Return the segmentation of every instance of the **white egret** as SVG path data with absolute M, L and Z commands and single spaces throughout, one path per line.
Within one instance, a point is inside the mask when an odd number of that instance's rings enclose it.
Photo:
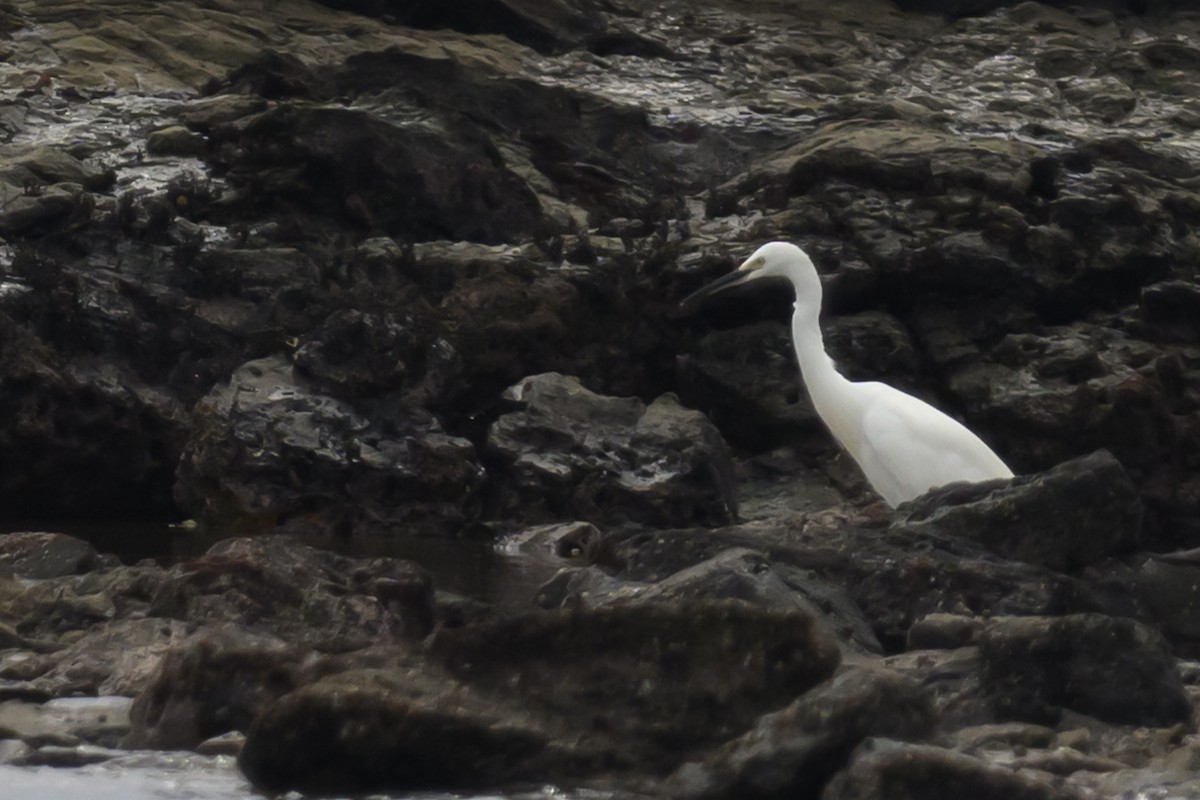
M 792 324 L 793 343 L 803 380 L 817 413 L 843 449 L 853 457 L 876 492 L 893 507 L 931 489 L 957 481 L 973 482 L 1014 476 L 1011 470 L 981 439 L 963 425 L 927 403 L 882 382 L 852 382 L 841 375 L 825 351 L 819 321 L 822 299 L 822 283 L 810 258 L 797 246 L 784 242 L 772 242 L 762 246 L 734 272 L 719 279 L 686 298 L 682 304 L 755 280 L 773 277 L 787 278 L 796 294 Z

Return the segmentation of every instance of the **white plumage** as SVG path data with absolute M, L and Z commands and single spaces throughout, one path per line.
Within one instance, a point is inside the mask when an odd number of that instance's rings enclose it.
M 792 324 L 793 342 L 803 380 L 815 409 L 840 445 L 855 459 L 873 488 L 893 507 L 939 486 L 958 481 L 976 482 L 996 478 L 1010 478 L 1014 474 L 986 444 L 965 426 L 923 401 L 880 382 L 851 382 L 839 373 L 825 351 L 819 321 L 822 297 L 821 281 L 811 260 L 798 246 L 784 242 L 773 242 L 763 245 L 733 273 L 726 275 L 687 298 L 684 303 L 754 280 L 779 276 L 790 280 L 796 295 Z

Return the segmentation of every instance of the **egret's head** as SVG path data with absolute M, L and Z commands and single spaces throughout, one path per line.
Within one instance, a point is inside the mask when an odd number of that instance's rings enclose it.
M 805 290 L 813 291 L 813 283 L 819 299 L 820 285 L 815 268 L 807 255 L 798 246 L 785 242 L 777 241 L 762 245 L 734 271 L 707 285 L 683 300 L 681 305 L 689 306 L 699 300 L 722 291 L 762 278 L 788 278 L 799 294 Z

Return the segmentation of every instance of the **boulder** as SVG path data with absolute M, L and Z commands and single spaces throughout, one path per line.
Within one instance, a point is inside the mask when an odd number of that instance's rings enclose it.
M 992 619 L 980 638 L 984 685 L 999 719 L 1054 724 L 1065 708 L 1116 723 L 1164 727 L 1190 721 L 1192 709 L 1168 645 L 1159 632 L 1135 620 L 1094 614 L 1074 614 L 1055 618 L 1037 617 Z
M 343 671 L 284 696 L 259 715 L 250 728 L 238 761 L 243 771 L 256 786 L 273 791 L 300 790 L 307 793 L 397 791 L 437 788 L 475 788 L 548 774 L 553 765 L 560 771 L 570 762 L 552 733 L 516 705 L 486 701 L 461 687 L 442 686 L 422 680 L 419 671 L 390 668 Z
M 548 521 L 565 515 L 594 522 L 613 523 L 632 521 L 658 526 L 697 524 L 712 525 L 730 521 L 736 513 L 731 457 L 718 432 L 701 413 L 681 407 L 675 397 L 661 396 L 648 406 L 636 398 L 605 397 L 585 389 L 576 378 L 548 372 L 525 379 L 507 390 L 505 397 L 519 407 L 496 420 L 488 430 L 487 455 L 497 464 L 493 502 L 501 512 L 531 521 Z
M 916 682 L 885 669 L 851 667 L 781 710 L 762 716 L 750 731 L 718 749 L 703 762 L 687 764 L 671 777 L 668 791 L 672 797 L 701 798 L 817 798 L 826 782 L 844 765 L 852 750 L 866 737 L 880 736 L 904 740 L 922 740 L 933 732 L 935 717 L 929 694 Z
M 269 635 L 251 633 L 232 625 L 212 628 L 196 633 L 170 651 L 161 661 L 136 698 L 130 712 L 131 728 L 121 745 L 128 748 L 192 749 L 208 738 L 235 730 L 244 731 L 270 702 L 295 688 L 301 681 L 301 651 L 282 640 Z
M 828 677 L 840 659 L 837 647 L 806 613 L 757 609 L 742 603 L 726 601 L 603 607 L 536 614 L 460 628 L 439 639 L 434 649 L 453 676 L 482 693 L 519 697 L 525 708 L 555 717 L 564 713 L 584 716 L 587 729 L 602 732 L 613 763 L 673 768 L 682 754 L 724 740 L 745 730 L 759 714 L 774 709 Z
M 474 504 L 483 478 L 470 441 L 445 434 L 436 419 L 423 409 L 395 403 L 379 408 L 372 418 L 363 417 L 351 404 L 318 392 L 281 357 L 275 356 L 244 364 L 225 385 L 217 387 L 196 409 L 194 427 L 177 471 L 176 498 L 187 511 L 206 521 L 242 531 L 274 526 L 300 516 L 304 525 L 326 533 L 344 524 L 417 533 L 454 534 L 475 516 Z
M 528 781 L 579 781 L 602 773 L 661 772 L 676 768 L 681 758 L 744 731 L 760 715 L 828 678 L 838 663 L 837 649 L 804 614 L 768 612 L 728 602 L 676 606 L 650 605 L 541 613 L 441 630 L 432 644 L 426 664 L 401 656 L 343 671 L 286 695 L 268 707 L 249 730 L 239 763 L 255 784 L 272 790 L 363 791 L 467 788 Z
M 84 573 L 98 566 L 98 555 L 92 545 L 80 539 L 60 533 L 40 532 L 14 532 L 0 535 L 0 565 L 8 565 L 15 574 L 28 578 L 41 579 Z
M 1118 461 L 1105 451 L 1066 462 L 1043 473 L 975 487 L 950 487 L 936 490 L 899 508 L 892 525 L 974 541 L 1000 556 L 1061 571 L 1074 570 L 1113 555 L 1131 551 L 1140 541 L 1144 511 L 1135 486 Z
M 784 564 L 775 564 L 762 552 L 735 547 L 653 583 L 623 581 L 600 574 L 593 568 L 561 572 L 538 592 L 543 607 L 590 607 L 636 603 L 683 603 L 719 600 L 738 600 L 761 608 L 783 611 L 801 611 L 812 617 L 823 632 L 852 650 L 879 653 L 881 647 L 865 618 L 845 591 L 806 572 Z

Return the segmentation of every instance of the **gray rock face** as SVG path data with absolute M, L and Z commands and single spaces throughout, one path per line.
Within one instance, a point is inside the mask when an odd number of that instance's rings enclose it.
M 488 432 L 488 455 L 498 461 L 496 499 L 505 512 L 534 521 L 565 515 L 604 522 L 634 521 L 655 526 L 714 524 L 730 521 L 736 513 L 731 458 L 715 427 L 701 413 L 682 408 L 674 397 L 662 396 L 647 406 L 635 398 L 602 397 L 584 388 L 576 378 L 551 373 L 529 377 L 509 389 L 505 396 L 522 408 L 499 417 Z

